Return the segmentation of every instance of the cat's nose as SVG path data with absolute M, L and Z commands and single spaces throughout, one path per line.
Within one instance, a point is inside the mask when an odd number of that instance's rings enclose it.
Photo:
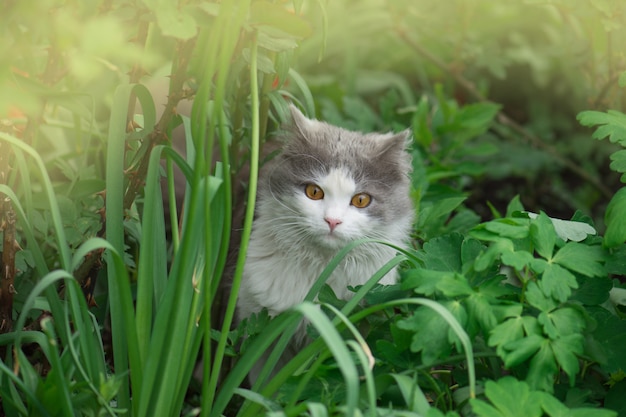
M 333 232 L 336 227 L 340 224 L 342 223 L 342 221 L 338 219 L 332 218 L 326 218 L 324 219 L 329 226 L 331 232 Z

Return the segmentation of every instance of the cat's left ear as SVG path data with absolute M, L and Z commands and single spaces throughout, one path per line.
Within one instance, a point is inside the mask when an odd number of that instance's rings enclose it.
M 382 141 L 382 143 L 380 151 L 381 155 L 392 153 L 393 154 L 400 155 L 406 153 L 405 151 L 409 148 L 412 142 L 412 131 L 409 129 L 407 129 L 398 133 L 386 135 Z

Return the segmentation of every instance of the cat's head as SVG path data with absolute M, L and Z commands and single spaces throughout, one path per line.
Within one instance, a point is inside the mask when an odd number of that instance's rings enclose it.
M 413 218 L 413 208 L 409 197 L 411 160 L 406 148 L 410 132 L 406 131 L 396 134 L 362 133 L 351 131 L 307 118 L 297 108 L 291 106 L 292 122 L 284 131 L 284 144 L 282 153 L 266 166 L 261 178 L 259 203 L 262 220 L 276 228 L 275 234 L 295 244 L 313 244 L 323 248 L 338 249 L 350 242 L 362 238 L 382 239 L 396 243 L 406 240 Z

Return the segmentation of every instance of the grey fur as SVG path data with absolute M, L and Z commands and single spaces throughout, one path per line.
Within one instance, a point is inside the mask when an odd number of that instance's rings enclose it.
M 405 149 L 410 136 L 409 130 L 396 134 L 362 133 L 351 131 L 322 122 L 308 119 L 292 105 L 291 110 L 293 123 L 285 127 L 281 138 L 284 143 L 282 152 L 266 165 L 261 172 L 257 202 L 257 217 L 254 223 L 237 307 L 239 321 L 266 308 L 272 316 L 286 310 L 302 300 L 322 271 L 339 250 L 351 241 L 363 238 L 379 239 L 401 247 L 407 244 L 413 218 L 413 207 L 409 196 L 411 160 Z M 349 286 L 361 285 L 396 254 L 389 246 L 367 242 L 355 248 L 342 260 L 327 282 L 340 298 L 350 298 Z M 312 201 L 305 196 L 306 184 L 324 182 L 328 192 L 322 201 Z M 356 208 L 350 202 L 351 196 L 365 192 L 371 196 L 371 203 L 366 208 Z M 302 325 L 289 349 L 292 353 L 307 339 Z M 340 217 L 341 223 L 336 230 L 329 229 L 329 212 Z M 381 279 L 380 283 L 389 284 L 394 282 L 397 274 L 394 270 Z M 266 357 L 265 356 L 249 375 L 254 381 Z M 279 365 L 283 365 L 292 355 L 285 353 Z

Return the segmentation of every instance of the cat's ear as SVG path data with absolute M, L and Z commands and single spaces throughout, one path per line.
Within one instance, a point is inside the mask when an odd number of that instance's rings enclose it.
M 307 137 L 306 133 L 316 129 L 319 123 L 317 120 L 313 120 L 308 118 L 294 105 L 290 104 L 289 108 L 290 110 L 293 126 L 303 137 Z
M 385 137 L 381 140 L 381 144 L 379 150 L 381 156 L 387 154 L 391 154 L 400 155 L 406 153 L 405 151 L 409 148 L 412 141 L 412 131 L 409 129 L 407 129 L 398 133 L 385 135 Z
M 378 158 L 384 158 L 390 161 L 404 165 L 406 170 L 410 170 L 411 160 L 410 153 L 406 151 L 409 149 L 412 142 L 412 132 L 409 128 L 401 132 L 384 136 L 380 142 L 378 153 Z

